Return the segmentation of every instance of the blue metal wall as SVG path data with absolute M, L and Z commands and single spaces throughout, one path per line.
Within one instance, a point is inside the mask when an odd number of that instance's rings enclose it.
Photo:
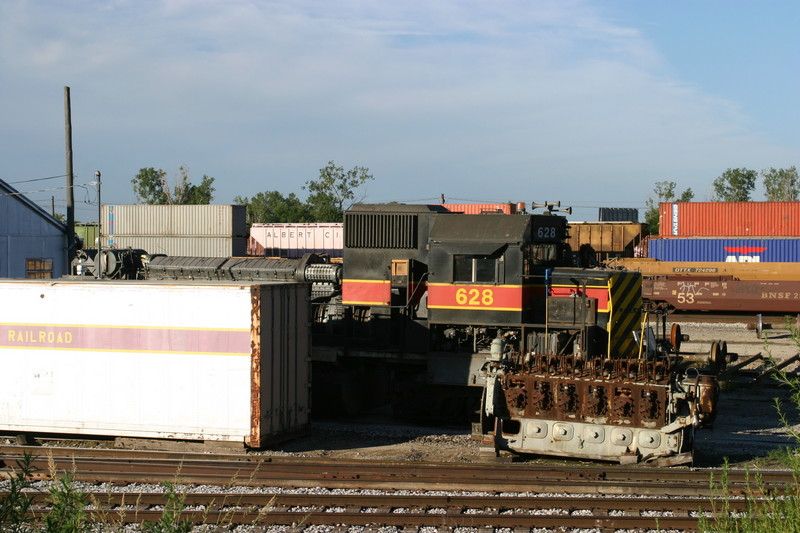
M 650 239 L 648 243 L 648 257 L 664 261 L 679 261 L 690 262 L 694 261 L 713 262 L 796 262 L 800 261 L 800 238 L 768 238 L 764 239 L 732 238 L 664 238 L 662 239 Z
M 60 277 L 67 272 L 65 226 L 44 211 L 4 182 L 0 181 L 0 255 L 0 278 L 26 278 L 26 259 L 52 259 L 53 265 L 52 277 Z

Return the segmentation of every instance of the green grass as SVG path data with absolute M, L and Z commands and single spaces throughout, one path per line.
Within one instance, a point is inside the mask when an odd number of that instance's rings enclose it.
M 743 494 L 733 492 L 728 483 L 729 463 L 725 461 L 721 478 L 711 480 L 713 517 L 700 517 L 700 531 L 726 533 L 730 532 L 753 533 L 800 533 L 800 456 L 797 449 L 800 444 L 800 433 L 791 422 L 786 406 L 776 397 L 775 404 L 776 411 L 788 435 L 793 439 L 795 446 L 784 447 L 773 450 L 756 464 L 760 466 L 776 463 L 793 471 L 793 480 L 778 490 L 767 489 L 757 471 L 749 473 L 747 486 Z M 791 408 L 800 409 L 800 378 L 791 376 L 783 371 L 777 371 L 774 377 L 784 387 L 790 391 Z M 787 317 L 787 326 L 794 341 L 800 348 L 800 334 L 791 322 L 791 317 Z M 744 499 L 746 506 L 745 511 L 732 512 L 731 503 L 734 499 Z

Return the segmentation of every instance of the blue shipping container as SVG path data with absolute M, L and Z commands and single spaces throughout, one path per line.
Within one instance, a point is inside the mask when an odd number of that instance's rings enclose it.
M 694 261 L 711 262 L 800 262 L 800 238 L 776 238 L 757 239 L 741 238 L 664 238 L 662 239 L 650 239 L 648 243 L 648 257 L 664 261 L 692 262 Z

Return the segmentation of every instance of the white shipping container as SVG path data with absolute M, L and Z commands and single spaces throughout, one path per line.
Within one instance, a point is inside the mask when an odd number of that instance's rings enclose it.
M 104 238 L 118 236 L 182 236 L 247 237 L 246 207 L 238 205 L 103 205 L 102 210 L 102 226 L 101 231 Z
M 306 432 L 309 424 L 310 335 L 307 284 L 183 284 L 154 282 L 0 281 L 0 349 L 5 375 L 0 393 L 0 427 L 1 431 L 233 441 L 256 447 Z
M 342 223 L 277 223 L 273 224 L 252 224 L 250 231 L 251 238 L 264 248 L 264 255 L 272 257 L 299 258 L 305 253 L 325 253 L 333 257 L 341 257 L 343 246 L 343 230 Z
M 102 244 L 104 248 L 110 248 L 125 249 L 130 248 L 143 250 L 151 254 L 160 254 L 172 256 L 210 257 L 240 257 L 247 254 L 247 239 L 243 237 L 195 237 L 157 236 L 121 236 L 117 235 L 104 240 Z

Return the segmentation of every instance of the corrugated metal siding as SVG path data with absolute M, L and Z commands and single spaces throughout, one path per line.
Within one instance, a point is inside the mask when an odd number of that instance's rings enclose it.
M 656 239 L 650 238 L 648 246 L 648 257 L 664 261 L 697 262 L 796 262 L 800 261 L 800 239 L 742 239 L 728 238 L 724 239 L 706 238 L 668 238 Z
M 258 350 L 258 358 L 253 354 L 252 372 L 256 375 L 260 373 L 258 390 L 253 386 L 252 433 L 249 445 L 260 447 L 285 438 L 295 432 L 307 430 L 310 423 L 310 386 L 311 381 L 310 364 L 311 346 L 309 288 L 306 284 L 255 285 L 252 290 L 254 305 L 257 301 L 258 309 L 253 309 L 253 324 L 259 326 L 260 338 L 252 347 Z M 254 408 L 258 401 L 259 409 Z
M 596 252 L 622 253 L 627 251 L 633 253 L 633 247 L 639 244 L 642 238 L 644 230 L 644 224 L 632 222 L 569 222 L 569 237 L 568 242 L 573 251 L 578 251 L 583 244 L 590 244 Z
M 456 213 L 472 214 L 495 213 L 499 212 L 506 214 L 512 214 L 516 213 L 516 204 L 508 203 L 483 203 L 481 204 L 439 204 L 441 205 L 451 212 Z
M 161 205 L 107 205 L 102 207 L 103 225 L 101 229 L 103 237 L 119 235 L 132 236 L 136 235 L 157 236 L 187 236 L 244 237 L 248 234 L 246 220 L 246 207 L 237 205 L 181 205 L 177 206 Z
M 681 236 L 686 237 L 761 237 L 800 236 L 800 202 L 688 202 L 684 203 L 660 203 L 660 213 L 659 234 L 663 237 Z
M 602 222 L 638 222 L 638 209 L 634 208 L 619 208 L 601 207 L 599 210 L 598 220 Z
M 343 223 L 326 223 L 310 224 L 302 223 L 286 224 L 252 224 L 250 231 L 251 239 L 261 247 L 262 252 L 257 255 L 265 255 L 274 257 L 299 258 L 305 253 L 325 253 L 333 257 L 341 257 L 343 242 Z M 256 247 L 250 247 L 250 252 Z
M 75 228 L 75 232 L 83 242 L 83 247 L 89 249 L 96 249 L 97 237 L 97 224 L 76 224 Z
M 144 250 L 150 254 L 163 254 L 173 256 L 228 257 L 237 257 L 246 255 L 247 243 L 247 237 L 196 237 L 154 236 L 122 236 L 116 235 L 103 242 L 103 248 L 108 247 L 120 249 L 131 248 Z
M 47 217 L 15 197 L 0 195 L 0 211 L 2 215 L 0 222 L 0 277 L 9 278 L 26 278 L 26 259 L 46 258 L 53 260 L 53 277 L 59 277 L 67 273 L 65 231 Z

